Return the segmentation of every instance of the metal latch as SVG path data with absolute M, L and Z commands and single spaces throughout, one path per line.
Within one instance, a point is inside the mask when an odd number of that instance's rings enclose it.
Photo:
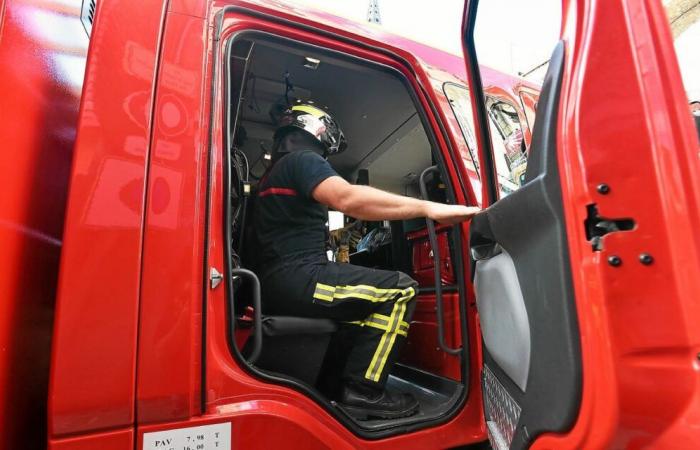
M 216 268 L 212 267 L 210 269 L 210 283 L 211 289 L 215 289 L 222 281 L 223 280 L 223 276 Z
M 587 206 L 587 217 L 585 221 L 586 238 L 591 244 L 594 251 L 601 251 L 603 247 L 602 238 L 609 233 L 634 230 L 635 226 L 635 221 L 631 218 L 608 218 L 600 216 L 596 204 L 591 204 Z

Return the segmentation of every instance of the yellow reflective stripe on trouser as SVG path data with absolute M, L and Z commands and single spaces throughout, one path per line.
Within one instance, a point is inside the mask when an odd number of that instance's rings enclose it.
M 356 325 L 361 326 L 367 326 L 381 330 L 387 332 L 390 330 L 390 324 L 391 318 L 388 316 L 376 313 L 371 315 L 367 318 L 361 321 L 357 321 L 345 322 L 347 323 Z M 396 333 L 405 337 L 407 337 L 408 330 L 410 325 L 402 320 L 397 331 L 396 329 Z
M 392 348 L 396 340 L 396 336 L 400 334 L 401 325 L 406 311 L 408 301 L 414 297 L 416 291 L 411 287 L 402 291 L 402 295 L 395 303 L 390 318 L 389 328 L 383 334 L 381 338 L 371 362 L 365 374 L 365 378 L 377 382 L 381 378 L 382 372 Z
M 312 298 L 330 302 L 336 299 L 355 298 L 363 299 L 373 302 L 383 302 L 392 299 L 403 290 L 394 288 L 387 289 L 366 285 L 355 285 L 333 286 L 320 283 L 316 283 L 315 291 Z
M 332 302 L 335 291 L 335 287 L 318 283 L 317 282 L 314 294 L 313 293 L 313 298 L 325 301 Z

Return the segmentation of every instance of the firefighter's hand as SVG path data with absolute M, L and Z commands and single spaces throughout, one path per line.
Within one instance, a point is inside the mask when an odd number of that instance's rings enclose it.
M 427 209 L 427 217 L 443 224 L 451 225 L 470 220 L 476 214 L 481 211 L 479 207 L 469 207 L 462 205 L 450 205 L 432 202 L 429 202 L 429 205 Z

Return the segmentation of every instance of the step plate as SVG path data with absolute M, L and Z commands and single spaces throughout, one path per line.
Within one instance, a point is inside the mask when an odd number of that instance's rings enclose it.
M 491 446 L 496 450 L 509 450 L 519 419 L 521 412 L 521 407 L 517 404 L 491 371 L 487 366 L 484 366 L 482 373 L 482 385 L 484 397 L 484 403 L 485 415 Z

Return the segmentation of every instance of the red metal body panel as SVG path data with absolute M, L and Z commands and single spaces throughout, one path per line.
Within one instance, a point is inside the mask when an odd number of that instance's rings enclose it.
M 206 155 L 209 118 L 204 107 L 208 102 L 203 85 L 207 52 L 208 29 L 203 19 L 169 12 L 166 22 L 159 69 L 148 180 L 140 310 L 137 415 L 140 423 L 162 422 L 188 418 L 200 413 L 202 299 L 205 197 L 206 193 Z
M 700 383 L 698 358 L 700 341 L 698 293 L 700 289 L 700 240 L 698 233 L 700 204 L 698 144 L 688 111 L 664 10 L 657 0 L 609 2 L 564 1 L 563 38 L 567 45 L 558 128 L 559 167 L 581 338 L 583 365 L 583 387 L 581 408 L 574 428 L 566 434 L 543 436 L 534 442 L 533 448 L 550 449 L 611 448 L 698 448 L 700 444 Z M 595 202 L 602 217 L 632 217 L 636 224 L 634 230 L 606 235 L 602 252 L 593 252 L 585 234 L 586 206 Z M 655 260 L 650 266 L 639 263 L 641 253 L 650 253 Z M 608 256 L 618 255 L 624 263 L 617 267 L 607 264 Z M 602 196 L 595 188 L 601 183 L 610 184 L 610 194 Z
M 134 429 L 127 429 L 125 430 L 100 432 L 74 437 L 68 437 L 49 441 L 48 449 L 51 450 L 120 450 L 132 449 L 134 444 Z
M 170 13 L 161 38 L 162 11 L 154 6 L 141 10 L 137 22 L 112 4 L 104 3 L 98 11 L 83 99 L 66 232 L 68 250 L 63 254 L 58 318 L 54 346 L 49 416 L 52 434 L 51 446 L 62 449 L 101 445 L 110 448 L 125 439 L 137 415 L 140 424 L 156 422 L 170 426 L 187 423 L 199 413 L 201 342 L 202 245 L 205 237 L 203 212 L 206 186 L 206 141 L 209 127 L 207 106 L 211 72 L 207 68 L 211 35 L 205 21 L 194 16 Z M 311 442 L 315 425 L 308 421 L 308 410 L 315 410 L 335 438 L 329 435 L 325 442 L 347 440 L 351 434 L 307 398 L 287 389 L 260 384 L 236 368 L 224 344 L 223 351 L 208 355 L 214 367 L 222 365 L 239 373 L 237 384 L 222 388 L 211 378 L 209 418 L 240 407 L 242 417 L 234 422 L 297 428 L 301 443 Z M 468 409 L 446 428 L 453 437 L 447 442 L 423 431 L 419 445 L 437 446 L 470 442 L 484 438 L 477 389 Z M 125 24 L 150 30 L 134 40 Z M 276 408 L 284 411 L 292 420 L 270 422 Z M 231 400 L 233 393 L 247 402 L 252 393 L 257 400 L 246 407 Z M 303 32 L 297 36 L 316 44 L 319 39 Z M 284 403 L 264 403 L 268 395 L 278 400 L 283 393 Z M 61 435 L 91 433 L 83 438 L 62 438 Z M 301 418 L 295 419 L 290 405 L 296 404 Z M 103 433 L 97 430 L 123 427 L 123 431 Z M 218 335 L 224 331 L 221 321 L 212 333 Z M 421 72 L 423 86 L 431 86 L 428 78 Z M 102 127 L 107 124 L 114 132 L 106 135 Z M 138 361 L 135 356 L 137 334 L 139 338 Z M 217 304 L 209 318 L 216 321 Z M 419 61 L 404 53 L 419 68 Z M 271 31 L 282 31 L 264 24 Z M 338 45 L 328 40 L 329 48 Z M 226 390 L 238 385 L 231 394 Z M 369 55 L 381 61 L 387 58 Z
M 540 438 L 534 448 L 597 448 L 601 447 L 700 448 L 700 329 L 697 325 L 700 309 L 697 297 L 700 287 L 700 203 L 698 142 L 688 110 L 665 13 L 658 0 L 610 2 L 565 2 L 563 35 L 568 43 L 558 138 L 562 154 L 559 165 L 566 184 L 562 187 L 579 315 L 584 374 L 582 405 L 578 422 L 567 436 Z M 596 203 L 602 217 L 633 217 L 637 225 L 633 231 L 605 236 L 603 252 L 597 253 L 577 243 L 586 241 L 582 224 L 588 203 Z M 596 193 L 596 186 L 602 182 L 610 183 L 611 191 L 607 197 Z M 623 264 L 616 268 L 605 263 L 610 254 L 622 257 Z M 653 255 L 653 265 L 640 265 L 639 254 L 644 252 Z
M 176 0 L 127 6 L 101 1 L 93 33 L 82 101 L 65 227 L 53 347 L 49 405 L 50 447 L 59 450 L 94 448 L 125 449 L 140 448 L 144 431 L 230 421 L 233 425 L 233 448 L 444 448 L 485 439 L 479 378 L 481 356 L 478 324 L 471 289 L 468 285 L 469 393 L 464 409 L 448 423 L 406 435 L 375 441 L 360 440 L 310 399 L 293 390 L 259 381 L 234 362 L 227 345 L 224 288 L 205 291 L 205 254 L 212 266 L 223 268 L 221 159 L 223 99 L 222 48 L 216 68 L 211 63 L 213 13 L 228 3 L 199 0 Z M 567 51 L 559 128 L 560 168 L 581 332 L 584 384 L 581 412 L 575 427 L 566 435 L 541 437 L 534 445 L 539 448 L 656 447 L 700 446 L 699 309 L 695 300 L 700 289 L 700 209 L 698 143 L 690 121 L 663 9 L 656 0 L 608 2 L 599 1 L 565 1 L 563 34 Z M 36 368 L 45 363 L 51 304 L 56 267 L 61 236 L 63 196 L 45 191 L 65 189 L 68 158 L 49 151 L 47 144 L 69 153 L 72 137 L 53 130 L 70 129 L 75 117 L 76 87 L 50 69 L 51 54 L 83 55 L 79 50 L 44 49 L 45 42 L 32 37 L 31 24 L 15 13 L 30 2 L 3 2 L 0 90 L 22 125 L 4 121 L 0 124 L 11 145 L 26 152 L 4 152 L 2 173 L 18 191 L 3 199 L 1 277 L 4 298 L 32 298 L 20 313 L 16 303 L 0 303 L 0 328 L 12 342 L 13 353 L 0 359 L 3 406 L 19 412 L 9 401 L 42 384 Z M 440 148 L 447 153 L 447 138 L 458 162 L 447 174 L 458 187 L 457 201 L 474 203 L 481 187 L 460 130 L 442 90 L 442 82 L 464 79 L 464 64 L 443 52 L 347 20 L 274 1 L 235 3 L 386 50 L 410 62 L 408 69 L 389 56 L 290 27 L 230 13 L 224 22 L 225 39 L 237 30 L 258 29 L 353 54 L 394 67 L 408 76 L 422 104 L 439 106 L 428 118 L 436 130 L 438 120 L 447 125 L 447 136 L 437 135 Z M 635 218 L 636 230 L 607 236 L 603 253 L 591 253 L 582 227 L 587 204 L 596 202 L 602 216 Z M 486 70 L 487 93 L 509 97 L 517 106 L 520 80 Z M 26 433 L 28 421 L 4 428 L 10 416 L 2 409 L 0 421 L 4 433 Z M 205 218 L 208 168 L 212 170 L 210 227 Z M 213 73 L 217 77 L 213 124 L 208 117 Z M 655 263 L 645 267 L 636 261 L 641 251 L 653 254 Z M 21 356 L 22 343 L 40 357 L 28 364 Z M 623 265 L 615 269 L 604 262 L 611 253 L 623 257 Z M 594 189 L 602 181 L 612 185 L 610 196 L 599 196 Z M 215 127 L 211 161 L 207 161 L 209 126 Z M 57 105 L 65 113 L 55 122 L 45 118 Z M 206 384 L 205 412 L 199 412 L 201 382 Z M 25 391 L 7 391 L 13 380 L 26 387 Z M 14 71 L 13 59 L 34 70 Z M 18 414 L 36 414 L 39 402 Z M 640 191 L 639 176 L 649 181 Z M 32 267 L 31 277 L 18 269 Z M 206 363 L 202 379 L 202 346 Z
M 409 233 L 406 237 L 410 244 L 412 253 L 412 263 L 413 271 L 412 276 L 419 284 L 419 286 L 431 287 L 435 285 L 434 266 L 433 256 L 426 230 Z M 440 271 L 442 283 L 448 285 L 454 285 L 456 281 L 453 264 L 451 258 L 447 232 L 448 227 L 436 226 L 437 238 L 440 256 Z
M 459 355 L 449 355 L 439 347 L 436 305 L 436 296 L 432 295 L 419 295 L 416 299 L 416 306 L 406 344 L 400 356 L 401 362 L 451 379 L 458 380 L 462 379 L 460 359 Z M 453 348 L 461 347 L 462 335 L 458 325 L 460 320 L 459 313 L 459 296 L 455 293 L 443 293 L 443 310 L 445 343 Z
M 253 398 L 213 410 L 211 415 L 167 425 L 151 425 L 139 427 L 136 449 L 142 450 L 144 433 L 177 427 L 186 427 L 231 422 L 231 449 L 287 449 L 292 448 L 305 449 L 352 449 L 357 447 L 352 445 L 343 434 L 331 427 L 327 422 L 315 415 L 313 410 L 304 408 L 294 402 L 288 402 L 286 396 L 265 395 Z
M 56 289 L 73 144 L 88 40 L 79 18 L 79 8 L 59 2 L 8 0 L 0 2 L 0 132 L 3 148 L 0 152 L 0 178 L 2 182 L 0 207 L 0 449 L 42 448 L 46 440 L 45 416 L 48 393 L 49 360 Z
M 459 356 L 446 353 L 439 348 L 436 298 L 434 294 L 418 295 L 415 312 L 411 322 L 411 328 L 405 348 L 400 357 L 402 362 L 456 380 L 461 379 L 461 366 Z M 435 282 L 433 253 L 427 235 L 427 230 L 424 229 L 409 233 L 406 237 L 412 250 L 412 277 L 423 287 L 433 287 Z M 459 299 L 456 293 L 443 293 L 443 306 L 444 334 L 446 342 L 452 348 L 461 347 L 462 335 L 460 328 Z M 449 227 L 436 225 L 438 247 L 440 252 L 440 266 L 441 282 L 445 285 L 456 285 L 456 280 L 447 233 Z
M 99 5 L 91 39 L 75 148 L 61 262 L 51 369 L 49 408 L 50 438 L 90 431 L 133 427 L 134 414 L 136 346 L 142 248 L 142 229 L 146 168 L 151 130 L 151 110 L 163 5 L 139 4 L 138 13 L 115 2 L 104 2 Z

